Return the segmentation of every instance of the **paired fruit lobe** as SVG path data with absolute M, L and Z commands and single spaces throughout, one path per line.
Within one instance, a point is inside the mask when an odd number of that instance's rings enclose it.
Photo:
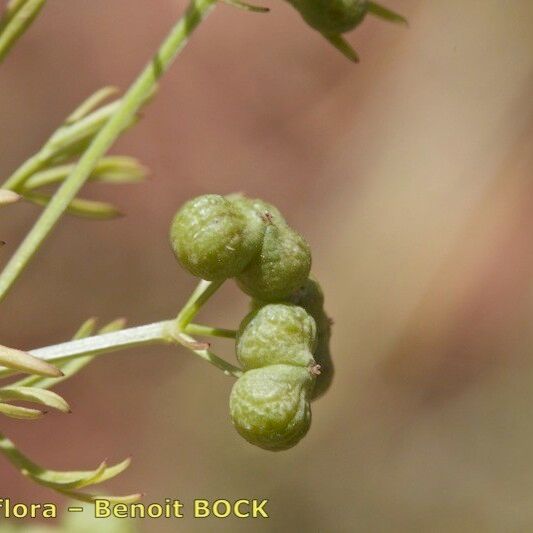
M 314 318 L 302 308 L 295 305 L 285 304 L 268 304 L 255 311 L 251 312 L 242 322 L 237 335 L 236 344 L 237 358 L 245 370 L 276 364 L 286 364 L 309 368 L 315 365 L 313 354 L 316 347 L 317 337 L 317 329 Z
M 324 394 L 329 388 L 333 379 L 334 373 L 334 367 L 330 351 L 331 321 L 324 309 L 324 298 L 322 290 L 318 282 L 313 279 L 308 279 L 305 284 L 301 287 L 291 296 L 290 301 L 294 304 L 303 308 L 314 318 L 317 328 L 317 344 L 314 353 L 314 357 L 317 364 L 320 365 L 320 375 L 317 377 L 316 384 L 312 393 L 312 399 L 315 400 Z
M 270 222 L 266 227 L 260 252 L 252 259 L 244 271 L 237 276 L 239 287 L 246 293 L 255 298 L 270 302 L 281 301 L 289 297 L 291 293 L 304 283 L 309 275 L 311 267 L 311 254 L 309 246 L 302 236 L 287 226 Z
M 320 365 L 320 373 L 317 377 L 315 386 L 312 392 L 311 399 L 314 400 L 323 395 L 329 388 L 332 382 L 334 375 L 334 366 L 330 351 L 331 321 L 324 309 L 324 298 L 322 290 L 319 284 L 316 280 L 310 278 L 301 286 L 288 298 L 288 302 L 303 308 L 315 321 L 317 332 L 317 340 L 313 355 L 316 364 Z M 267 303 L 261 300 L 253 299 L 251 303 L 252 311 L 256 311 L 264 307 Z
M 324 34 L 335 35 L 345 33 L 353 29 L 361 23 L 368 11 L 369 2 L 365 0 L 288 0 L 299 12 L 304 20 L 313 28 Z
M 261 199 L 254 199 L 248 198 L 240 194 L 233 194 L 227 196 L 228 199 L 237 205 L 250 216 L 259 217 L 260 220 L 265 223 L 272 223 L 283 226 L 287 226 L 285 219 L 277 207 Z
M 244 269 L 260 248 L 266 225 L 259 219 L 229 200 L 219 195 L 210 194 L 197 197 L 184 204 L 175 216 L 171 226 L 170 237 L 172 247 L 179 262 L 193 275 L 208 280 L 214 280 L 230 278 L 235 276 Z
M 280 364 L 249 370 L 237 380 L 233 387 L 230 397 L 230 411 L 233 424 L 240 435 L 252 444 L 271 451 L 285 450 L 297 444 L 306 435 L 311 423 L 311 412 L 309 398 L 315 377 L 305 368 Z

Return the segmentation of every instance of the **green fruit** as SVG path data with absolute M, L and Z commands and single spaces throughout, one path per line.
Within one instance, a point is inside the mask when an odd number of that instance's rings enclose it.
M 261 199 L 251 199 L 239 194 L 227 195 L 227 198 L 235 204 L 239 206 L 242 210 L 247 211 L 250 216 L 255 216 L 260 218 L 262 222 L 271 223 L 278 225 L 286 226 L 287 224 L 281 212 L 273 205 Z
M 233 387 L 230 398 L 230 412 L 233 423 L 237 431 L 250 443 L 268 450 L 275 451 L 287 449 L 295 445 L 307 432 L 311 423 L 311 414 L 309 395 L 313 385 L 314 377 L 307 369 L 290 365 L 273 365 L 267 367 L 249 370 L 237 380 Z
M 317 332 L 317 342 L 313 354 L 316 364 L 320 366 L 320 375 L 317 375 L 316 384 L 312 392 L 311 399 L 316 399 L 323 395 L 329 388 L 332 382 L 334 375 L 334 365 L 332 360 L 330 351 L 331 321 L 324 309 L 324 298 L 322 290 L 318 282 L 313 279 L 309 279 L 291 295 L 288 301 L 293 304 L 302 307 L 315 321 Z M 255 299 L 251 303 L 252 310 L 257 310 L 267 305 L 265 302 Z
M 260 248 L 265 228 L 265 223 L 220 195 L 204 195 L 193 199 L 184 204 L 175 216 L 171 226 L 170 237 L 172 247 L 179 262 L 193 275 L 208 280 L 217 280 L 233 277 L 244 269 Z
M 324 304 L 324 297 L 323 292 L 319 284 L 316 280 L 309 278 L 296 290 L 291 295 L 289 299 L 290 302 L 305 309 L 312 316 L 318 315 L 323 312 Z
M 260 251 L 237 277 L 238 284 L 243 291 L 255 298 L 269 302 L 281 301 L 289 297 L 291 293 L 304 283 L 308 276 L 311 268 L 311 254 L 307 242 L 296 232 L 290 228 L 273 223 L 267 225 Z
M 288 0 L 299 12 L 305 21 L 312 27 L 322 33 L 329 34 L 339 34 L 347 32 L 353 29 L 362 22 L 367 13 L 369 1 L 364 0 Z
M 315 320 L 302 307 L 284 304 L 269 304 L 256 311 L 251 312 L 242 322 L 237 335 L 236 344 L 237 358 L 245 370 L 276 364 L 287 364 L 309 368 L 315 365 L 313 354 L 316 344 L 317 334 Z
M 317 364 L 320 365 L 320 374 L 317 378 L 315 387 L 312 393 L 312 400 L 316 399 L 324 394 L 330 386 L 334 375 L 334 366 L 332 360 L 330 351 L 331 321 L 325 312 L 324 307 L 324 298 L 322 290 L 318 282 L 312 279 L 308 279 L 305 284 L 301 287 L 291 296 L 290 301 L 295 304 L 302 307 L 314 318 L 317 328 L 317 344 L 314 353 L 314 357 Z
M 316 363 L 319 367 L 320 374 L 317 377 L 316 384 L 312 394 L 312 399 L 314 400 L 322 396 L 329 388 L 332 382 L 334 375 L 334 366 L 331 355 L 330 349 L 331 327 L 331 322 L 328 316 L 323 312 L 317 318 L 317 345 L 313 353 Z

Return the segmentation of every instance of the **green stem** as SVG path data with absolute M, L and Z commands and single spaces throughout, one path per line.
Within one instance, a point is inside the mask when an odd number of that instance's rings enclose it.
M 95 111 L 73 123 L 65 122 L 45 143 L 39 151 L 21 165 L 1 186 L 5 189 L 19 191 L 33 175 L 48 165 L 55 159 L 73 155 L 78 145 L 89 139 L 97 133 L 116 111 L 121 101 L 115 101 Z
M 4 299 L 9 290 L 20 275 L 82 187 L 101 157 L 105 154 L 152 93 L 157 82 L 186 44 L 191 34 L 214 6 L 217 0 L 192 0 L 185 14 L 173 28 L 154 57 L 145 68 L 121 100 L 117 110 L 94 138 L 70 175 L 63 183 L 38 220 L 8 263 L 0 276 L 0 301 Z
M 238 333 L 234 330 L 220 328 L 216 328 L 197 324 L 190 324 L 186 325 L 186 332 L 192 335 L 226 338 L 231 339 L 235 339 L 237 334 Z
M 17 449 L 14 443 L 0 432 L 0 451 L 10 462 L 14 466 L 19 470 L 32 470 L 38 467 L 37 465 L 31 461 Z
M 0 63 L 15 43 L 29 27 L 44 5 L 47 0 L 12 0 L 9 4 L 0 23 Z
M 202 307 L 209 299 L 221 286 L 225 280 L 211 281 L 202 280 L 198 285 L 184 306 L 179 313 L 176 319 L 177 325 L 179 329 L 185 329 L 188 324 L 194 319 Z
M 241 369 L 229 363 L 212 352 L 210 350 L 208 344 L 198 343 L 196 340 L 185 333 L 181 332 L 174 337 L 178 342 L 185 347 L 206 361 L 212 364 L 223 371 L 225 375 L 229 375 L 238 378 L 244 373 Z
M 18 187 L 24 183 L 30 176 L 40 170 L 44 166 L 45 162 L 42 158 L 40 152 L 28 159 L 22 164 L 2 186 L 5 189 L 16 191 Z
M 182 330 L 177 329 L 175 320 L 168 320 L 107 333 L 70 341 L 33 350 L 28 353 L 45 361 L 59 363 L 82 357 L 99 355 L 138 346 L 158 344 L 178 343 L 184 346 L 203 359 L 208 361 L 228 374 L 236 376 L 240 375 L 240 370 L 204 348 L 202 344 L 197 342 L 186 334 L 192 334 L 224 336 L 230 337 L 230 330 L 224 330 L 196 324 L 190 324 Z M 17 372 L 0 367 L 0 378 L 15 374 Z M 228 335 L 219 335 L 220 331 Z

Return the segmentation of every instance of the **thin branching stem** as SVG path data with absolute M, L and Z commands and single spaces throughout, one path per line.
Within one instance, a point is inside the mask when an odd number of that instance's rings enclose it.
M 191 324 L 186 325 L 186 332 L 192 335 L 212 337 L 218 337 L 231 339 L 235 339 L 237 334 L 235 330 L 219 328 L 197 324 Z
M 225 280 L 211 281 L 201 280 L 197 287 L 193 292 L 190 297 L 177 316 L 176 321 L 178 328 L 184 329 L 196 316 L 202 307 L 221 286 Z
M 175 337 L 178 342 L 198 356 L 221 370 L 227 375 L 232 376 L 237 378 L 242 376 L 243 372 L 241 369 L 229 363 L 212 352 L 209 348 L 209 344 L 199 343 L 192 337 L 183 332 L 179 332 Z
M 1 433 L 0 434 L 0 451 L 17 469 L 22 470 L 30 470 L 36 468 L 36 465 L 25 456 L 18 450 L 13 442 Z
M 205 346 L 188 335 L 193 334 L 233 338 L 236 332 L 230 330 L 225 330 L 197 324 L 190 324 L 182 330 L 177 329 L 176 320 L 168 320 L 102 334 L 48 346 L 28 351 L 32 355 L 48 362 L 60 363 L 86 356 L 93 356 L 111 353 L 123 349 L 147 345 L 162 344 L 180 344 L 203 359 L 209 362 L 229 375 L 239 376 L 242 371 L 214 354 Z M 0 367 L 0 378 L 12 375 L 17 372 Z
M 35 19 L 47 0 L 11 0 L 6 9 L 0 23 L 0 64 L 15 43 L 25 32 Z
M 124 130 L 153 92 L 160 77 L 165 73 L 181 50 L 185 47 L 192 33 L 215 5 L 216 0 L 192 0 L 184 15 L 172 29 L 158 51 L 126 93 L 114 113 L 94 138 L 71 173 L 58 190 L 0 275 L 0 301 L 4 299 L 8 292 L 57 223 L 88 178 L 98 162 Z

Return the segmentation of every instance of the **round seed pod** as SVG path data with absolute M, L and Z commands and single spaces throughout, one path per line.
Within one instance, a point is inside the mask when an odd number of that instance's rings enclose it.
M 233 387 L 230 397 L 230 413 L 234 426 L 241 436 L 252 444 L 271 451 L 285 450 L 297 444 L 307 432 L 311 423 L 311 412 L 309 400 L 309 393 L 313 385 L 314 378 L 307 369 L 290 365 L 272 365 L 266 367 L 250 370 L 237 380 Z
M 313 28 L 325 34 L 329 34 L 333 35 L 345 33 L 353 29 L 362 22 L 368 11 L 369 3 L 367 0 L 288 0 L 299 12 L 304 20 Z
M 334 373 L 334 367 L 330 352 L 331 320 L 327 315 L 324 309 L 324 298 L 322 290 L 318 282 L 313 279 L 308 279 L 302 287 L 301 287 L 291 296 L 290 301 L 306 310 L 314 319 L 317 327 L 317 342 L 314 354 L 316 364 L 320 365 L 320 375 L 318 375 L 311 397 L 314 400 L 323 395 L 329 388 L 333 379 Z
M 311 268 L 311 254 L 309 246 L 303 237 L 289 227 L 275 224 L 267 224 L 260 252 L 253 258 L 246 268 L 237 277 L 238 286 L 246 293 L 255 298 L 269 302 L 281 301 L 289 297 L 294 290 L 304 283 L 308 276 Z
M 320 374 L 317 376 L 316 383 L 311 395 L 312 400 L 318 399 L 328 390 L 332 382 L 334 375 L 334 366 L 330 351 L 331 321 L 324 309 L 324 298 L 322 290 L 319 284 L 316 280 L 310 278 L 289 297 L 288 301 L 293 304 L 302 307 L 315 321 L 317 332 L 317 340 L 313 355 L 316 364 L 320 366 Z M 267 305 L 263 300 L 252 299 L 251 304 L 252 311 L 257 311 Z
M 301 307 L 285 304 L 268 304 L 256 311 L 252 311 L 242 322 L 237 334 L 236 343 L 237 358 L 245 370 L 276 364 L 289 364 L 309 368 L 316 364 L 312 354 L 316 346 L 317 334 L 315 319 Z
M 331 328 L 331 321 L 323 310 L 317 318 L 317 342 L 315 350 L 313 354 L 316 363 L 319 367 L 320 374 L 317 377 L 316 383 L 311 395 L 311 399 L 315 400 L 322 396 L 330 387 L 334 376 L 334 365 L 332 360 L 330 348 Z
M 312 316 L 319 315 L 324 309 L 324 297 L 323 292 L 318 282 L 312 278 L 308 278 L 300 287 L 292 293 L 288 300 L 292 303 L 303 308 Z
M 242 210 L 247 211 L 250 216 L 255 216 L 260 218 L 263 223 L 272 223 L 279 225 L 286 226 L 287 224 L 281 212 L 273 205 L 261 199 L 251 199 L 239 194 L 233 194 L 227 196 L 228 199 L 240 207 Z
M 260 248 L 266 225 L 259 219 L 220 195 L 209 194 L 195 198 L 185 203 L 174 217 L 170 232 L 170 241 L 175 254 L 182 266 L 195 276 L 208 280 L 215 280 L 233 277 L 243 270 Z

